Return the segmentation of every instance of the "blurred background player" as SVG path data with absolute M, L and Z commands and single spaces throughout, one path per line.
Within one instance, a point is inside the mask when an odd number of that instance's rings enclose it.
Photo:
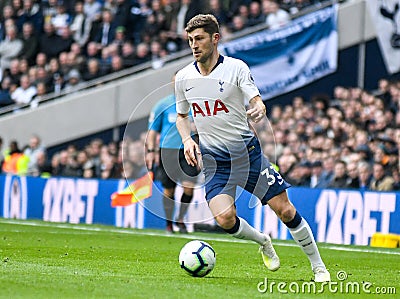
M 156 179 L 160 180 L 164 189 L 163 192 L 163 204 L 166 220 L 166 231 L 172 233 L 173 231 L 173 217 L 175 205 L 174 199 L 176 186 L 178 181 L 182 185 L 183 189 L 178 217 L 175 221 L 181 233 L 187 233 L 186 225 L 184 223 L 184 217 L 186 213 L 193 196 L 193 189 L 200 171 L 196 166 L 191 166 L 186 162 L 183 151 L 183 145 L 175 124 L 176 118 L 176 113 L 175 96 L 171 94 L 158 102 L 153 108 L 150 114 L 148 126 L 148 134 L 146 142 L 146 156 L 145 156 L 147 167 L 151 170 L 155 165 L 157 168 L 156 175 Z

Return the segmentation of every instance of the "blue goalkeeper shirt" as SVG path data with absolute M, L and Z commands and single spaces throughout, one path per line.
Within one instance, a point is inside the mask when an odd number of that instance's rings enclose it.
M 177 117 L 175 97 L 174 95 L 169 95 L 158 102 L 153 108 L 150 114 L 149 120 L 148 129 L 156 131 L 160 133 L 160 148 L 179 149 L 182 147 L 182 142 L 181 137 L 176 127 L 176 117 Z

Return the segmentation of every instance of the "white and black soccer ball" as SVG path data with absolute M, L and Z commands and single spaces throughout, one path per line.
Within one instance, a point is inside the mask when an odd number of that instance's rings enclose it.
M 203 241 L 197 240 L 193 240 L 184 245 L 180 252 L 179 256 L 179 260 L 180 266 L 188 274 L 195 277 L 202 277 L 206 275 L 212 271 L 215 265 L 216 261 L 216 255 L 214 249 L 207 243 Z

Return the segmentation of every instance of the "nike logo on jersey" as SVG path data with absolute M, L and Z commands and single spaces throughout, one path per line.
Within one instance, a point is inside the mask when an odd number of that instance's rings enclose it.
M 187 88 L 186 87 L 185 92 L 187 92 L 194 88 L 195 87 L 189 87 L 191 88 Z

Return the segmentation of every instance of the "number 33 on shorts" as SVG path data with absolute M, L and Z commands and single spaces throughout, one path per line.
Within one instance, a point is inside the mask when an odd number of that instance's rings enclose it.
M 277 178 L 278 185 L 282 185 L 284 181 L 280 174 L 276 171 L 272 165 L 270 165 L 270 166 L 264 169 L 261 173 L 261 175 L 265 175 L 267 178 L 267 182 L 270 186 L 274 184 L 275 184 Z

